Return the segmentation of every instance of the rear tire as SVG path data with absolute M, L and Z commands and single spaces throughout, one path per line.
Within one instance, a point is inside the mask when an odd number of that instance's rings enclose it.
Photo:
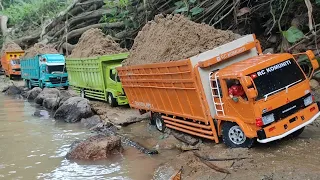
M 254 143 L 255 139 L 247 138 L 242 130 L 238 124 L 231 122 L 223 122 L 222 127 L 222 138 L 225 145 L 231 148 L 248 148 L 252 147 L 253 143 Z
M 160 132 L 164 132 L 166 128 L 163 118 L 160 116 L 163 116 L 159 113 L 154 113 L 153 117 L 156 127 Z
M 119 105 L 118 104 L 115 98 L 113 97 L 112 93 L 108 93 L 108 103 L 109 103 L 111 107 L 115 107 Z
M 80 97 L 85 98 L 85 94 L 84 89 L 80 89 Z
M 294 138 L 299 137 L 297 136 L 301 135 L 305 128 L 305 127 L 302 128 L 292 133 L 291 134 L 290 136 Z

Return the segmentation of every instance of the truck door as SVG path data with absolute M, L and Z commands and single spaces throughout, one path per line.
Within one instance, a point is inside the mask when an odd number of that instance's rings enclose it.
M 225 85 L 227 88 L 227 92 L 224 93 L 228 95 L 229 96 L 225 96 L 225 104 L 228 108 L 227 112 L 226 110 L 226 115 L 235 116 L 246 122 L 252 121 L 254 118 L 253 103 L 249 102 L 242 85 L 238 79 L 225 79 L 224 81 Z
M 109 80 L 107 85 L 108 89 L 115 90 L 116 88 L 116 70 L 113 68 L 109 69 L 106 69 L 109 71 L 108 75 L 109 73 L 109 78 L 108 78 Z

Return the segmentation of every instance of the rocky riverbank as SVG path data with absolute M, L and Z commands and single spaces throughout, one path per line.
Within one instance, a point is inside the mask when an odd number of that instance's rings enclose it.
M 28 101 L 32 101 L 47 109 L 48 112 L 41 110 L 34 115 L 43 117 L 53 115 L 57 121 L 62 121 L 68 123 L 80 123 L 94 132 L 93 136 L 85 140 L 75 142 L 71 145 L 71 149 L 66 158 L 73 160 L 90 160 L 107 159 L 120 153 L 125 154 L 125 146 L 133 146 L 146 156 L 151 156 L 157 161 L 157 157 L 161 157 L 166 156 L 166 160 L 159 165 L 155 170 L 153 179 L 164 180 L 168 179 L 182 168 L 182 179 L 226 179 L 238 179 L 242 180 L 249 179 L 320 179 L 320 169 L 317 165 L 320 159 L 320 137 L 319 120 L 307 127 L 300 137 L 293 139 L 289 137 L 283 140 L 267 144 L 256 144 L 254 148 L 250 149 L 228 149 L 222 144 L 216 144 L 210 141 L 189 136 L 167 129 L 165 133 L 161 133 L 153 126 L 149 124 L 149 118 L 147 114 L 141 115 L 135 110 L 125 107 L 120 107 L 112 108 L 104 102 L 84 99 L 79 97 L 71 90 L 45 89 L 35 88 L 31 90 L 24 88 L 22 81 L 10 81 L 2 76 L 0 76 L 0 91 L 15 98 L 24 98 Z M 318 96 L 317 90 L 318 84 L 315 81 L 313 87 Z M 308 152 L 304 151 L 308 148 Z

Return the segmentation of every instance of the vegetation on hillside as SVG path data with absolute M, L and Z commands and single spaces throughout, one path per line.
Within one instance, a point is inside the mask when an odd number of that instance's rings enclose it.
M 120 42 L 123 47 L 130 48 L 135 37 L 142 27 L 157 14 L 173 14 L 177 13 L 182 14 L 196 22 L 205 23 L 220 29 L 228 29 L 240 34 L 256 33 L 264 48 L 273 48 L 274 51 L 302 51 L 306 49 L 316 49 L 320 40 L 314 35 L 319 34 L 320 12 L 320 0 L 262 0 L 258 1 L 246 0 L 220 0 L 212 1 L 206 0 L 202 1 L 198 0 L 2 0 L 2 9 L 1 14 L 9 17 L 8 26 L 10 29 L 10 36 L 19 44 L 24 47 L 28 47 L 39 41 L 53 44 L 59 49 L 64 49 L 68 46 L 70 51 L 76 43 L 83 32 L 92 27 L 103 29 L 105 33 L 110 35 Z

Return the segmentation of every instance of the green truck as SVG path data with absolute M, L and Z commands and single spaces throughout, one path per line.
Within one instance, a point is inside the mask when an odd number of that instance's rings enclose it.
M 122 53 L 120 54 L 106 55 L 102 56 L 86 58 L 66 58 L 66 66 L 68 73 L 69 84 L 74 87 L 72 88 L 82 97 L 86 97 L 106 101 L 113 107 L 120 105 L 124 105 L 128 104 L 128 101 L 121 83 L 117 73 L 116 67 L 121 66 L 121 62 L 128 57 L 129 53 Z

